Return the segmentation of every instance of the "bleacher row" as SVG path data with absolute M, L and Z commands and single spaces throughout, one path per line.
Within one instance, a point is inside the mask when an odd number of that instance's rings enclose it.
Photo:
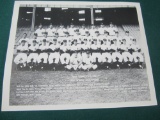
M 135 37 L 137 40 L 138 42 L 139 40 L 139 35 L 140 37 L 139 32 L 139 26 L 133 25 L 123 25 L 121 26 L 117 26 L 119 32 L 119 36 L 122 36 L 123 37 L 125 33 L 125 31 L 130 31 L 130 35 Z M 30 26 L 27 26 L 23 27 L 18 27 L 16 33 L 16 38 L 15 42 L 19 41 L 22 37 L 24 33 L 27 33 L 27 38 L 33 38 L 34 35 L 34 31 L 31 31 L 31 27 Z M 44 29 L 46 29 L 49 27 L 47 26 L 43 26 Z M 38 27 L 39 26 L 35 26 L 35 31 Z M 55 27 L 57 27 L 56 25 Z

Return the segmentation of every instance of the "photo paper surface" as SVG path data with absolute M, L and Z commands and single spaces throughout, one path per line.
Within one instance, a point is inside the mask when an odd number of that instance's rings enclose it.
M 132 107 L 157 105 L 152 71 L 148 49 L 143 22 L 141 11 L 139 3 L 125 2 L 46 2 L 16 1 L 14 7 L 10 34 L 6 59 L 3 83 L 2 111 L 15 111 L 38 110 L 57 110 L 80 109 L 116 108 L 121 107 Z

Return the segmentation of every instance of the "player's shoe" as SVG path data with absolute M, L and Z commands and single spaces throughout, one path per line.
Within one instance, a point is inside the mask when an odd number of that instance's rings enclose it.
M 118 64 L 117 63 L 117 68 L 120 69 L 120 65 Z
M 54 67 L 51 69 L 54 71 L 57 69 Z
M 143 69 L 143 66 L 141 65 L 138 66 L 140 67 L 138 68 Z

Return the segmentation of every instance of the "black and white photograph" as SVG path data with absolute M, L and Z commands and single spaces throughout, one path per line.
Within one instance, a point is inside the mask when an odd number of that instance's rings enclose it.
M 150 106 L 157 104 L 155 93 L 154 83 L 151 66 L 143 22 L 140 5 L 139 3 L 125 2 L 48 2 L 39 1 L 35 2 L 27 1 L 16 1 L 14 7 L 6 60 L 3 83 L 2 111 L 39 110 L 56 110 L 79 109 L 115 108 L 120 107 Z

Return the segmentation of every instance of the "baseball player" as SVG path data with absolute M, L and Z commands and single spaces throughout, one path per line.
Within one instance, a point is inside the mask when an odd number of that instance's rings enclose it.
M 28 41 L 27 41 L 29 46 L 31 46 L 32 45 L 34 40 L 37 42 L 35 43 L 39 43 L 40 39 L 37 38 L 37 34 L 35 33 L 33 38 L 32 39 L 28 39 Z
M 46 39 L 43 39 L 43 41 L 41 45 L 40 45 L 38 49 L 40 50 L 40 53 L 37 59 L 37 62 L 40 70 L 44 70 L 47 66 L 48 57 L 48 53 L 45 52 L 48 51 L 49 47 L 49 43 L 47 43 Z
M 71 22 L 70 28 L 69 26 L 68 31 L 70 36 L 74 36 L 76 34 L 75 31 L 76 29 L 72 23 Z
M 97 44 L 100 45 L 102 44 L 103 36 L 99 34 L 99 31 L 95 31 L 95 36 L 92 37 L 93 41 L 95 38 L 97 40 Z
M 85 25 L 83 24 L 79 31 L 81 36 L 85 36 L 85 32 L 88 31 L 85 27 Z
M 57 67 L 59 63 L 60 56 L 59 49 L 60 51 L 60 46 L 57 42 L 57 39 L 53 39 L 53 44 L 50 44 L 49 48 L 51 51 L 51 52 L 48 59 L 49 65 L 49 67 L 50 65 L 52 70 L 56 70 Z
M 118 46 L 121 45 L 122 39 L 122 38 L 123 37 L 119 36 L 119 32 L 117 31 L 115 31 L 115 35 L 114 39 L 118 40 L 117 41 L 117 44 Z
M 82 68 L 80 69 L 87 71 L 85 70 L 89 71 L 93 69 L 94 70 L 96 70 L 98 66 L 96 65 L 98 64 L 93 64 L 92 56 L 91 55 L 89 51 L 87 51 L 86 54 L 86 56 L 82 56 L 82 63 L 80 68 Z
M 86 31 L 85 34 L 85 36 L 82 36 L 81 39 L 81 43 L 85 43 L 83 42 L 87 40 L 87 44 L 90 45 L 91 45 L 92 41 L 92 37 L 90 35 L 89 31 Z
M 77 44 L 77 39 L 74 39 L 73 44 L 72 46 L 71 44 L 70 50 L 71 54 L 75 54 L 75 53 L 79 55 L 80 55 L 81 50 L 80 52 L 81 49 L 81 45 Z
M 124 67 L 129 67 L 130 68 L 132 64 L 133 60 L 133 56 L 129 53 L 131 52 L 128 52 L 128 50 L 129 46 L 126 44 L 126 40 L 124 39 L 122 39 L 122 44 L 120 46 L 120 51 L 122 54 L 123 59 L 124 63 Z
M 39 45 L 41 45 L 42 44 L 44 39 L 45 39 L 47 44 L 48 44 L 53 40 L 47 36 L 47 32 L 45 32 L 43 33 L 44 37 L 39 38 L 40 40 L 39 41 Z
M 60 60 L 62 67 L 66 68 L 66 65 L 68 65 L 70 61 L 70 55 L 69 51 L 70 49 L 68 45 L 67 44 L 67 40 L 64 39 L 63 41 L 63 45 L 60 46 L 60 52 L 61 56 L 60 54 Z
M 46 31 L 48 35 L 48 37 L 52 37 L 56 31 L 55 27 L 54 29 L 53 26 L 54 25 L 50 24 L 48 29 L 46 29 Z
M 91 44 L 92 58 L 92 62 L 95 64 L 99 64 L 102 60 L 102 58 L 100 50 L 100 45 L 97 44 L 97 39 L 94 39 L 94 42 L 95 43 Z
M 95 26 L 95 25 L 92 24 L 91 26 L 91 30 L 90 28 L 89 31 L 91 37 L 94 36 L 95 36 L 95 31 L 98 31 Z
M 111 41 L 113 39 L 111 38 L 113 37 L 109 36 L 109 32 L 105 31 L 104 30 L 104 35 L 102 36 L 102 40 L 106 39 L 107 41 Z
M 86 57 L 86 53 L 90 51 L 90 45 L 91 45 L 90 41 L 88 40 L 90 40 L 92 39 L 87 40 L 89 39 L 85 38 L 81 44 L 81 48 L 80 46 L 81 50 L 82 58 L 85 58 Z
M 26 67 L 27 56 L 26 52 L 28 52 L 28 42 L 27 44 L 26 40 L 22 40 L 21 43 L 17 48 L 17 53 L 18 53 L 14 60 L 14 61 L 17 66 L 17 68 L 21 70 L 25 67 Z
M 106 30 L 108 31 L 110 36 L 115 36 L 115 32 L 119 31 L 118 30 L 117 27 L 114 26 L 112 22 L 111 22 L 108 29 Z
M 81 43 L 83 36 L 82 37 L 79 31 L 79 29 L 76 29 L 76 34 L 72 37 L 72 41 L 75 39 L 77 39 L 77 43 L 80 44 L 81 44 Z
M 65 32 L 67 32 L 67 29 L 64 28 L 64 25 L 60 25 L 60 27 L 57 31 L 60 37 L 64 37 L 65 36 Z
M 40 23 L 39 28 L 34 32 L 36 33 L 38 37 L 43 37 L 43 33 L 45 32 L 45 28 L 44 30 L 41 24 Z
M 112 67 L 115 67 L 120 69 L 121 65 L 122 65 L 122 61 L 123 59 L 121 54 L 119 54 L 121 53 L 117 51 L 118 47 L 117 45 L 117 41 L 115 38 L 113 42 L 111 45 L 112 61 L 113 61 Z
M 18 45 L 19 45 L 23 42 L 21 41 L 24 40 L 29 43 L 28 41 L 30 40 L 27 38 L 27 33 L 23 33 L 23 37 L 18 41 Z
M 73 70 L 71 69 L 76 70 L 81 69 L 82 60 L 81 55 L 80 57 L 76 51 L 73 55 L 72 53 L 72 56 L 70 58 L 70 64 L 65 67 L 69 70 Z
M 129 49 L 132 49 L 133 50 L 132 54 L 134 61 L 134 65 L 135 67 L 139 67 L 139 68 L 143 69 L 142 63 L 144 62 L 144 58 L 141 52 L 141 48 L 139 46 L 136 41 L 136 39 L 133 39 L 132 44 Z
M 65 34 L 65 38 L 64 36 L 63 39 L 67 40 L 67 45 L 70 46 L 72 45 L 73 40 L 73 36 L 69 36 L 69 33 L 67 31 Z
M 29 67 L 30 70 L 36 70 L 37 64 L 36 64 L 38 56 L 37 50 L 39 47 L 39 46 L 36 40 L 33 40 L 33 44 L 32 42 L 31 46 L 29 46 L 29 51 L 30 53 L 27 59 L 27 63 Z
M 130 36 L 129 31 L 125 31 L 125 35 L 123 39 L 127 40 L 126 41 L 126 44 L 130 46 L 132 43 L 133 38 L 134 37 Z
M 106 29 L 103 23 L 101 23 L 100 27 L 98 29 L 100 35 L 104 35 L 104 31 L 106 31 Z
M 110 53 L 109 54 L 110 48 L 110 43 L 108 46 L 107 41 L 107 39 L 105 39 L 104 38 L 103 43 L 101 46 L 101 53 L 102 59 L 101 63 L 102 61 L 101 68 L 105 68 L 109 69 L 112 61 L 112 57 Z

